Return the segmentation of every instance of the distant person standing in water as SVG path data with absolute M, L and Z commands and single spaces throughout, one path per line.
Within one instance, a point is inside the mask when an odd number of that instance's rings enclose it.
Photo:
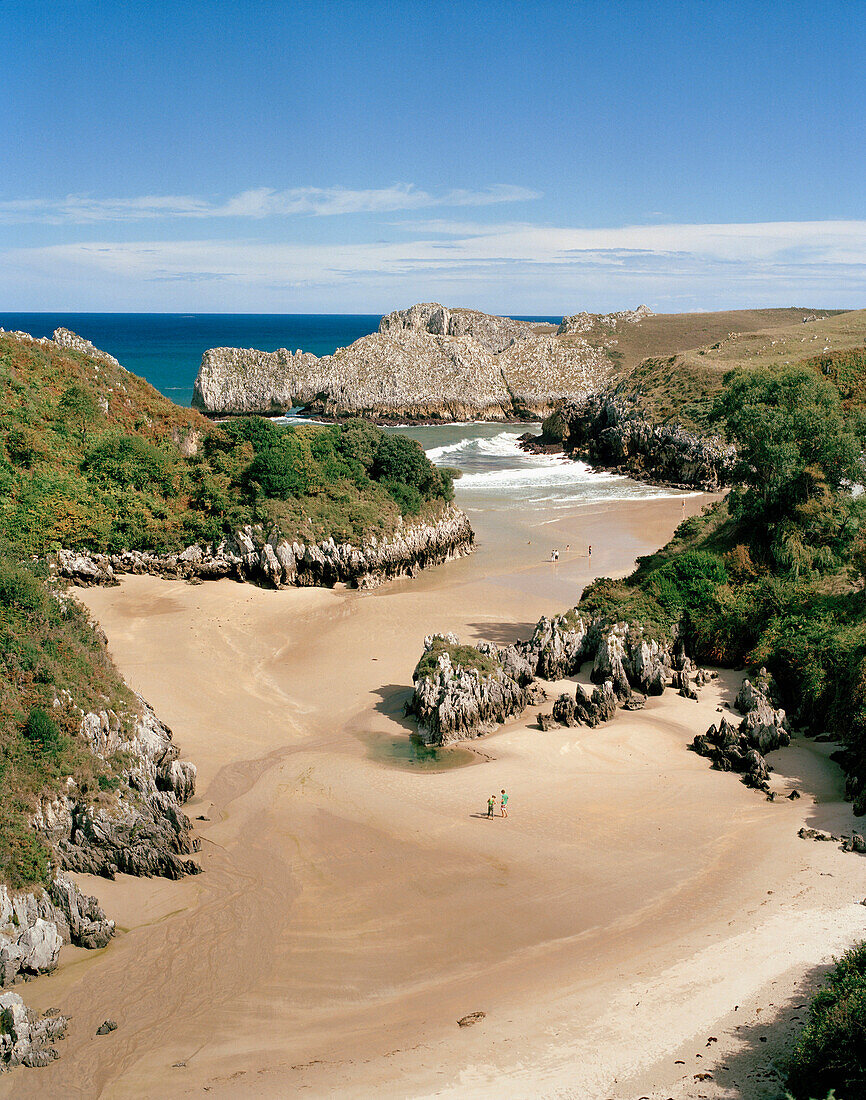
M 591 560 L 592 552 L 592 548 L 591 543 L 588 547 L 588 556 Z
M 494 815 L 494 808 L 496 799 L 496 795 L 491 795 L 488 800 L 488 808 L 487 817 L 491 819 Z
M 506 818 L 508 817 L 507 806 L 509 796 L 504 789 L 502 789 L 500 799 L 501 817 Z

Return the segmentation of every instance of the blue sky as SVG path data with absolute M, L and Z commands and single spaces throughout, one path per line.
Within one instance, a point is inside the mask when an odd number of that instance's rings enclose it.
M 4 4 L 0 53 L 0 308 L 11 310 L 113 310 L 231 312 L 379 312 L 431 298 L 499 312 L 550 314 L 622 308 L 643 301 L 665 312 L 760 305 L 866 306 L 866 5 L 858 3 L 571 2 L 380 3 L 274 2 L 22 2 Z

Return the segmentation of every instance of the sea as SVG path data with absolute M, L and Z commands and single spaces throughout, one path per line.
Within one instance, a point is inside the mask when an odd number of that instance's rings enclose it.
M 382 315 L 268 314 L 19 313 L 0 313 L 0 326 L 7 330 L 25 331 L 36 337 L 50 337 L 57 327 L 68 328 L 110 354 L 177 404 L 189 406 L 203 351 L 215 347 L 241 347 L 272 351 L 282 347 L 325 355 L 377 330 Z M 526 454 L 519 446 L 519 437 L 528 432 L 537 434 L 541 425 L 530 423 L 498 424 L 478 422 L 396 428 L 418 440 L 434 463 L 458 469 L 462 475 L 456 483 L 457 500 L 471 513 L 535 509 L 554 515 L 582 505 L 683 495 L 679 492 L 646 485 L 618 475 L 591 470 L 586 464 L 555 456 Z M 559 324 L 560 316 L 519 318 Z

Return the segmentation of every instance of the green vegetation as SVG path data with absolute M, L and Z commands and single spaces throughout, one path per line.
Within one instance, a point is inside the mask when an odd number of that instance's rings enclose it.
M 0 512 L 6 533 L 24 552 L 41 554 L 57 546 L 115 552 L 125 548 L 172 552 L 194 542 L 213 541 L 241 524 L 264 524 L 291 539 L 316 540 L 331 537 L 354 541 L 393 530 L 401 515 L 411 517 L 437 511 L 454 496 L 450 475 L 430 464 L 418 443 L 358 420 L 334 426 L 279 427 L 261 418 L 250 418 L 214 426 L 193 411 L 176 407 L 140 379 L 106 363 L 97 364 L 84 355 L 1 336 L 0 349 Z
M 866 944 L 862 944 L 847 953 L 839 960 L 810 1005 L 809 1020 L 798 1041 L 788 1068 L 787 1086 L 794 1100 L 810 1100 L 815 1097 L 824 1097 L 830 1089 L 842 1100 L 866 1095 Z
M 76 707 L 99 710 L 108 706 L 122 713 L 133 701 L 103 647 L 79 604 L 51 591 L 43 567 L 19 562 L 7 541 L 0 542 L 0 880 L 15 888 L 47 880 L 50 853 L 47 845 L 28 824 L 41 795 L 53 796 L 70 776 L 77 795 L 98 803 L 102 792 L 115 790 L 120 784 L 111 762 L 93 756 L 77 733 L 82 713 Z
M 54 798 L 67 786 L 91 804 L 112 804 L 122 784 L 122 760 L 96 758 L 78 734 L 83 711 L 110 709 L 123 716 L 137 708 L 83 610 L 52 585 L 45 566 L 34 561 L 59 546 L 110 552 L 127 548 L 174 552 L 193 542 L 215 541 L 241 524 L 259 524 L 305 542 L 327 538 L 356 541 L 393 530 L 403 516 L 434 514 L 454 497 L 450 475 L 433 467 L 418 444 L 357 419 L 335 426 L 282 428 L 257 417 L 214 425 L 193 411 L 175 406 L 142 380 L 113 365 L 49 345 L 24 342 L 0 335 L 0 520 L 5 537 L 0 543 L 0 880 L 15 888 L 48 880 L 51 851 L 29 823 L 42 797 Z
M 497 661 L 472 646 L 451 643 L 440 637 L 435 637 L 431 647 L 422 656 L 413 674 L 413 679 L 429 678 L 436 674 L 438 658 L 444 653 L 448 653 L 453 667 L 459 666 L 468 671 L 477 671 L 482 678 L 496 676 L 501 670 Z
M 849 794 L 866 798 L 866 576 L 866 497 L 852 495 L 845 478 L 861 479 L 862 434 L 859 424 L 844 412 L 837 389 L 826 379 L 802 366 L 772 371 L 757 370 L 730 374 L 715 410 L 740 450 L 739 483 L 725 500 L 681 524 L 669 546 L 641 560 L 636 573 L 624 580 L 599 579 L 586 590 L 579 609 L 639 623 L 657 635 L 669 637 L 675 624 L 698 660 L 769 669 L 804 727 L 837 735 L 848 747 Z

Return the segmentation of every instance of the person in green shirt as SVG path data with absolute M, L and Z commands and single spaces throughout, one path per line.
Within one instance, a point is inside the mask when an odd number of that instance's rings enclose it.
M 509 796 L 504 789 L 501 789 L 500 802 L 501 815 L 504 819 L 508 817 L 507 806 Z
M 488 800 L 488 811 L 487 816 L 491 819 L 494 815 L 494 808 L 496 799 L 496 795 L 491 795 Z

